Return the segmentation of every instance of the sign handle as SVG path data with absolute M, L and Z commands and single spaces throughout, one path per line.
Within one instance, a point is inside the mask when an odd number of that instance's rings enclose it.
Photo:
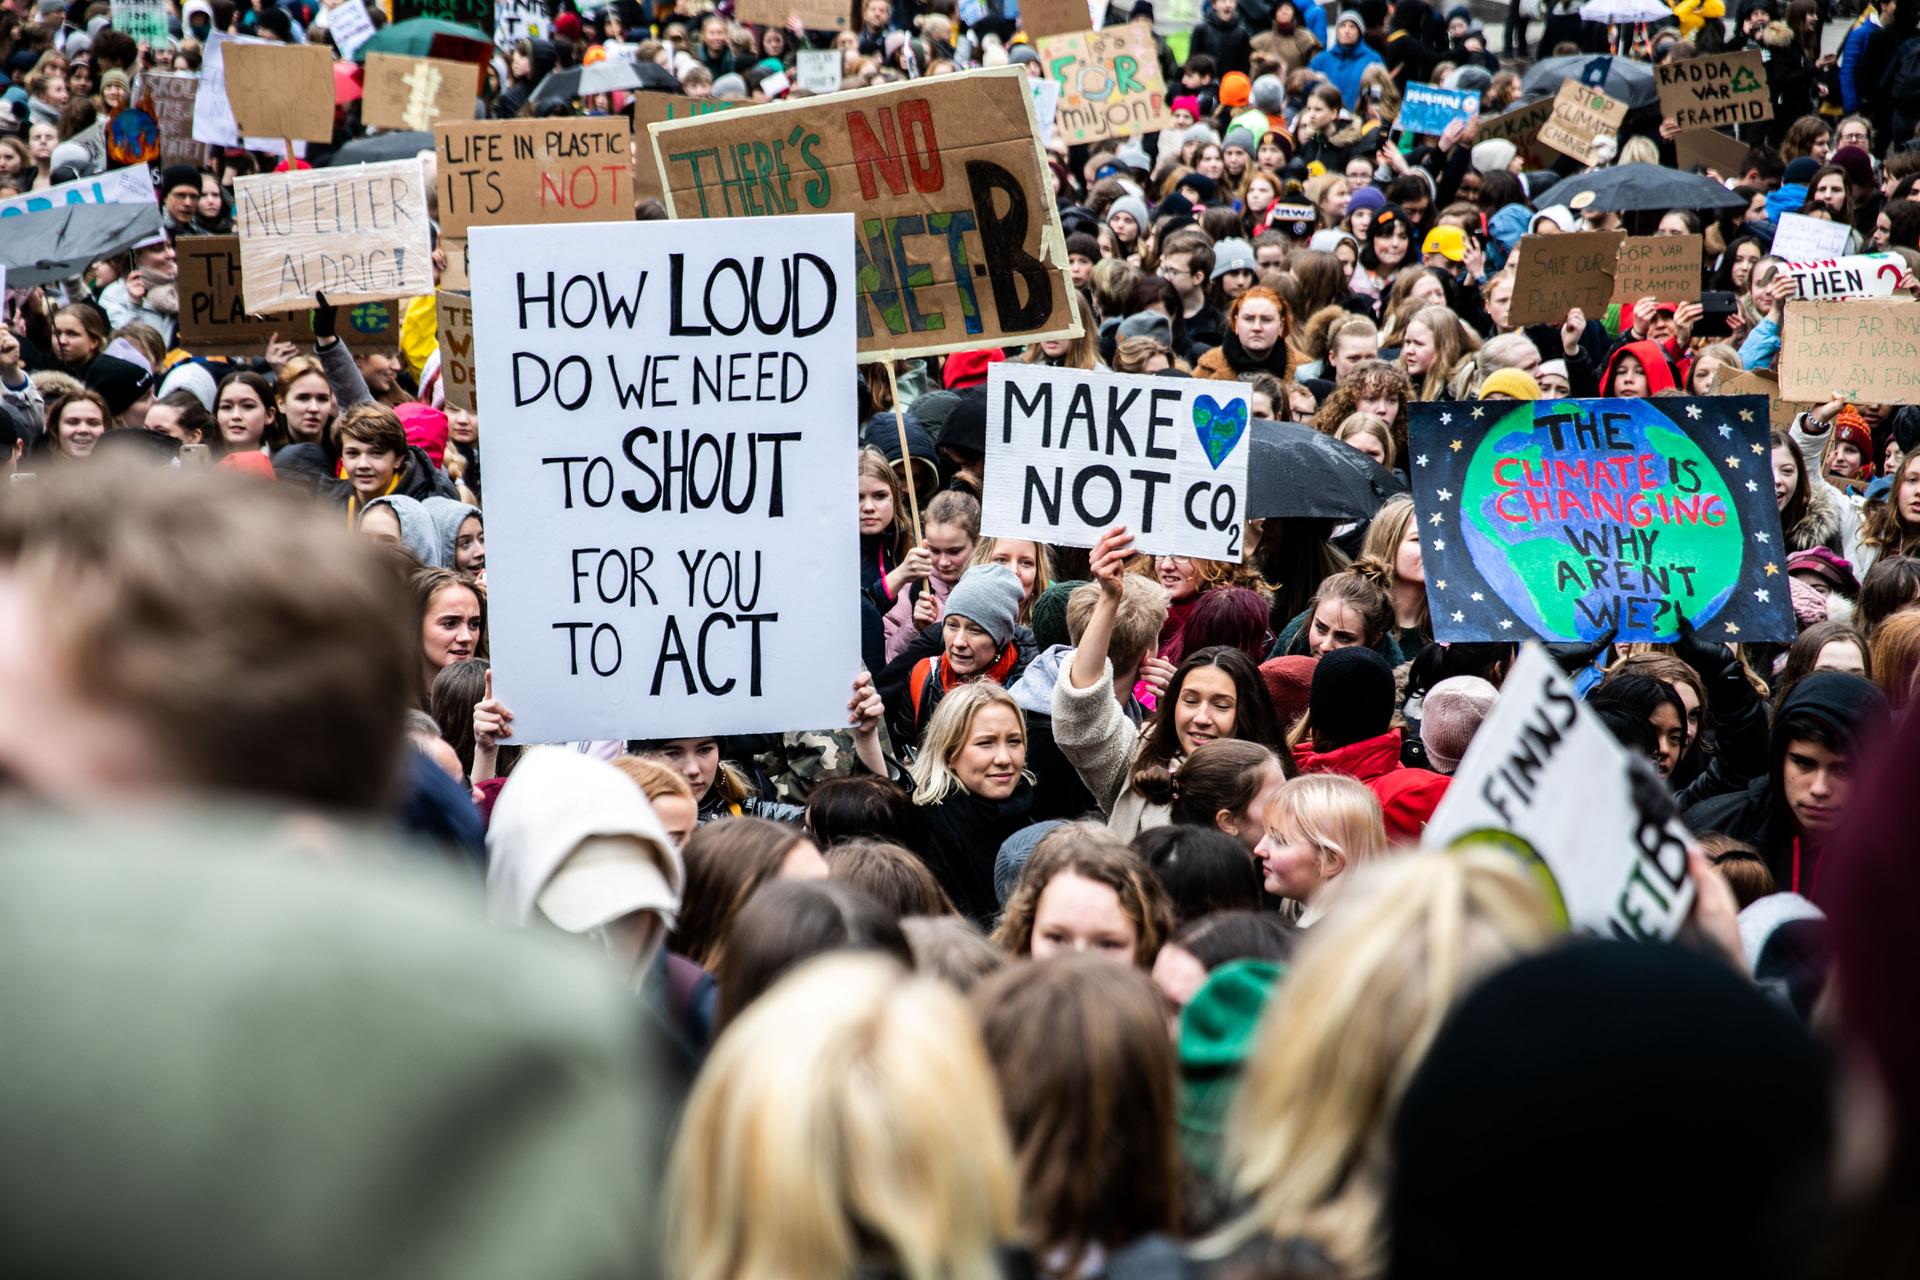
M 893 405 L 912 520 L 913 541 L 916 546 L 922 541 L 921 521 L 913 468 L 904 425 L 904 414 L 893 360 L 886 360 L 885 364 Z

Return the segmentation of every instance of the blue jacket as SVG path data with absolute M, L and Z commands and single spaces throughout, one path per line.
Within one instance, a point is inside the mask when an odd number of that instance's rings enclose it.
M 1859 111 L 1862 105 L 1860 88 L 1856 83 L 1856 73 L 1870 40 L 1881 31 L 1880 25 L 1870 12 L 1848 32 L 1843 43 L 1839 60 L 1839 78 L 1844 110 L 1849 113 Z
M 1362 40 L 1350 48 L 1334 45 L 1314 56 L 1309 63 L 1311 69 L 1324 75 L 1340 90 L 1344 105 L 1352 110 L 1359 101 L 1361 78 L 1369 65 L 1384 65 L 1384 59 Z

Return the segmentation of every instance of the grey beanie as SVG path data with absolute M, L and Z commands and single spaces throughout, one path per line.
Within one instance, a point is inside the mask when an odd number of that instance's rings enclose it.
M 1250 154 L 1257 150 L 1257 142 L 1251 130 L 1237 126 L 1229 129 L 1222 144 L 1224 148 L 1238 148 Z
M 1258 273 L 1257 260 L 1252 247 L 1248 241 L 1238 238 L 1229 238 L 1218 241 L 1214 247 L 1215 262 L 1210 278 L 1216 281 L 1230 271 L 1243 270 Z
M 433 527 L 440 566 L 457 569 L 456 550 L 459 530 L 469 516 L 480 516 L 484 527 L 484 517 L 478 507 L 441 496 L 430 496 L 419 501 Z
M 1264 74 L 1255 79 L 1251 85 L 1250 100 L 1254 108 L 1270 116 L 1285 111 L 1285 91 L 1284 82 L 1274 74 Z
M 1128 143 L 1118 148 L 1115 153 L 1115 160 L 1130 170 L 1142 173 L 1150 172 L 1153 166 L 1152 159 L 1143 147 L 1136 143 Z
M 1143 236 L 1150 226 L 1150 217 L 1146 203 L 1139 197 L 1128 195 L 1117 198 L 1108 209 L 1104 221 L 1109 222 L 1115 213 L 1126 213 L 1132 215 L 1140 232 Z
M 1022 44 L 1013 46 L 1008 52 L 1008 60 L 1010 64 L 1021 65 L 1040 62 L 1038 52 L 1031 45 Z
M 388 495 L 369 502 L 360 514 L 360 520 L 364 521 L 366 513 L 379 506 L 387 506 L 393 510 L 399 522 L 402 545 L 426 567 L 451 568 L 450 564 L 441 557 L 433 520 L 419 501 L 402 495 Z
M 1024 598 L 1024 590 L 1017 573 L 1003 564 L 982 564 L 968 568 L 949 593 L 945 602 L 944 613 L 948 616 L 958 615 L 975 623 L 988 633 L 998 647 L 1004 648 L 1012 636 Z
M 1350 9 L 1339 11 L 1332 28 L 1335 32 L 1342 23 L 1353 22 L 1363 37 L 1366 29 L 1364 20 L 1357 11 Z
M 736 73 L 728 73 L 715 78 L 710 89 L 710 96 L 716 99 L 731 97 L 744 98 L 748 97 L 748 87 L 744 77 Z
M 1142 336 L 1152 338 L 1170 349 L 1172 342 L 1172 328 L 1170 319 L 1158 311 L 1146 310 L 1124 317 L 1119 326 L 1116 341 Z
M 1022 828 L 1007 837 L 997 852 L 993 872 L 994 887 L 997 903 L 1004 907 L 1019 882 L 1026 866 L 1039 842 L 1050 832 L 1065 823 L 1060 819 L 1051 819 Z

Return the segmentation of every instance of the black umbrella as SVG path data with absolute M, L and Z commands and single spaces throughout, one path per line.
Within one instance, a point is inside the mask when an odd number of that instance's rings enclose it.
M 63 206 L 0 220 L 0 263 L 6 266 L 7 285 L 21 287 L 50 283 L 80 274 L 92 262 L 112 256 L 161 235 L 160 211 L 156 204 L 84 204 Z
M 1537 63 L 1522 78 L 1522 94 L 1530 98 L 1556 94 L 1562 81 L 1570 79 L 1598 88 L 1633 109 L 1650 106 L 1657 101 L 1657 89 L 1651 65 L 1627 58 L 1582 53 L 1549 58 Z
M 1575 197 L 1590 191 L 1594 198 L 1586 207 L 1611 212 L 1681 209 L 1712 209 L 1744 207 L 1748 201 L 1710 178 L 1653 164 L 1637 163 L 1605 168 L 1561 180 L 1535 199 L 1536 208 L 1562 204 L 1572 208 Z
M 327 168 L 357 164 L 376 163 L 409 158 L 435 150 L 434 135 L 429 131 L 396 131 L 378 133 L 350 140 L 335 151 L 327 163 Z
M 1315 518 L 1358 521 L 1371 518 L 1386 499 L 1407 489 L 1401 481 L 1362 452 L 1311 427 L 1291 422 L 1256 420 L 1251 423 L 1251 451 L 1248 459 L 1248 518 Z
M 639 65 L 624 59 L 605 59 L 593 64 L 556 70 L 543 79 L 534 91 L 532 102 L 537 107 L 565 104 L 590 95 L 643 88 L 648 83 Z

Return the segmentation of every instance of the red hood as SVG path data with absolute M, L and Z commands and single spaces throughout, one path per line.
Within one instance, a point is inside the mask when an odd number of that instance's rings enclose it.
M 1310 743 L 1303 742 L 1294 748 L 1296 761 L 1304 773 L 1339 773 L 1367 782 L 1401 768 L 1402 731 L 1396 727 L 1384 734 L 1323 752 L 1315 750 Z
M 1633 354 L 1646 371 L 1651 394 L 1675 389 L 1676 385 L 1670 359 L 1658 343 L 1644 339 L 1623 345 L 1610 356 L 1600 384 L 1603 396 L 1608 394 L 1616 363 L 1624 352 Z

